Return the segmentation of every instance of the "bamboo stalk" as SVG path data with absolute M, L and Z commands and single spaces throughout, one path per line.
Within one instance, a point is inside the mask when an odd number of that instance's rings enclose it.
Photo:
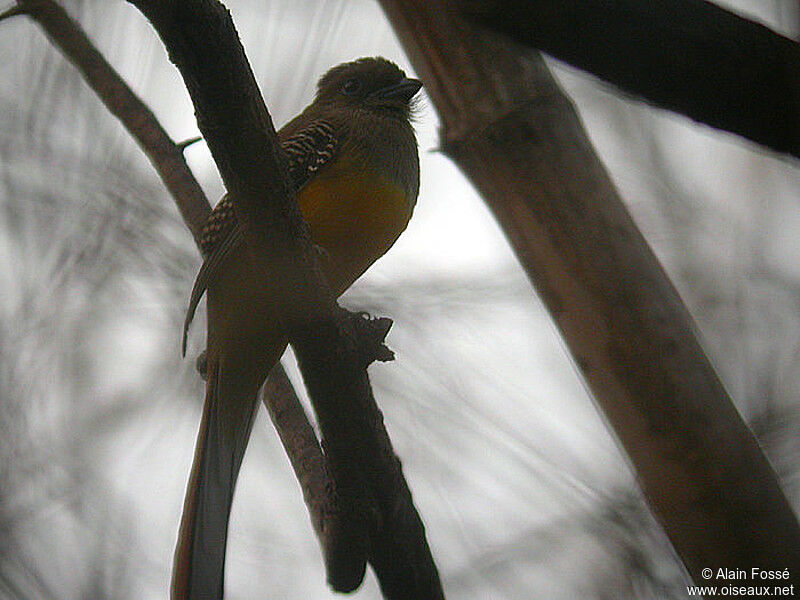
M 629 214 L 587 138 L 573 105 L 557 86 L 539 54 L 466 20 L 450 0 L 382 0 L 383 6 L 442 119 L 442 148 L 474 183 L 502 227 L 519 260 L 547 306 L 597 404 L 630 459 L 644 493 L 692 578 L 703 583 L 703 568 L 788 569 L 795 582 L 800 576 L 800 528 L 773 470 L 727 394 L 703 350 L 692 318 Z

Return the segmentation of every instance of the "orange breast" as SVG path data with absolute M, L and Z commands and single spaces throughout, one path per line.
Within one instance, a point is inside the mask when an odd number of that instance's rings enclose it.
M 338 169 L 319 175 L 300 191 L 297 198 L 304 218 L 309 225 L 314 242 L 323 248 L 327 254 L 323 261 L 329 283 L 338 296 L 376 260 L 386 252 L 406 227 L 411 216 L 414 198 L 408 198 L 405 190 L 372 172 L 360 171 L 344 173 Z

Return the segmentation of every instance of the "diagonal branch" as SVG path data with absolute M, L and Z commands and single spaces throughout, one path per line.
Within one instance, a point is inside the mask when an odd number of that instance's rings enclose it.
M 177 205 L 184 220 L 196 241 L 200 239 L 203 225 L 212 208 L 183 158 L 182 149 L 203 138 L 192 138 L 178 144 L 174 143 L 149 109 L 105 60 L 76 22 L 53 0 L 19 0 L 17 6 L 2 14 L 2 18 L 27 14 L 44 29 L 49 38 L 78 69 L 98 96 L 135 139 L 151 161 Z M 343 545 L 339 542 L 341 528 L 334 513 L 335 503 L 332 499 L 332 487 L 317 438 L 282 366 L 277 363 L 268 378 L 263 398 L 301 485 L 313 526 L 318 535 L 329 573 L 341 559 L 335 558 Z
M 208 200 L 187 166 L 183 153 L 159 123 L 153 113 L 131 89 L 94 46 L 86 34 L 61 6 L 52 0 L 18 0 L 16 9 L 36 20 L 51 41 L 78 70 L 89 85 L 112 114 L 116 116 L 147 156 L 176 203 L 183 218 L 195 240 L 199 241 L 202 228 L 211 210 Z
M 656 2 L 637 0 L 458 0 L 464 11 L 481 23 L 587 71 L 657 106 L 680 113 L 710 126 L 732 132 L 778 151 L 800 156 L 800 79 L 797 74 L 797 65 L 800 61 L 800 45 L 762 25 L 746 19 L 704 0 L 660 0 Z
M 274 292 L 309 390 L 322 433 L 323 446 L 352 545 L 346 553 L 338 554 L 347 567 L 328 574 L 333 587 L 340 590 L 352 590 L 360 584 L 367 553 L 387 598 L 443 598 L 441 586 L 422 526 L 372 393 L 365 366 L 378 355 L 374 342 L 360 334 L 362 317 L 339 310 L 323 278 L 307 230 L 297 207 L 283 154 L 268 113 L 227 10 L 218 1 L 129 0 L 145 14 L 157 30 L 184 79 L 195 106 L 198 122 L 229 192 L 238 199 L 234 209 L 243 227 L 249 253 L 267 282 L 276 282 Z M 386 325 L 377 322 L 370 326 L 377 335 L 386 335 Z

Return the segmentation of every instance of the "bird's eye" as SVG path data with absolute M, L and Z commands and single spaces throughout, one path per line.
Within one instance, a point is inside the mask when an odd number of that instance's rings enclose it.
M 358 93 L 361 89 L 362 85 L 360 80 L 356 78 L 353 78 L 346 81 L 342 86 L 341 91 L 346 95 L 354 95 Z

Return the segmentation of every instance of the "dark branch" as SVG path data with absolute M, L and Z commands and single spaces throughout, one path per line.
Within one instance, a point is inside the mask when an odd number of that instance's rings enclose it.
M 196 136 L 191 138 L 190 138 L 177 143 L 176 146 L 183 152 L 190 146 L 202 140 L 202 136 Z
M 38 0 L 35 7 L 17 7 L 6 12 L 6 16 L 36 13 L 36 20 L 45 28 L 51 39 L 81 72 L 112 113 L 117 116 L 150 158 L 181 211 L 187 226 L 197 241 L 210 207 L 186 163 L 175 158 L 187 146 L 203 138 L 197 137 L 175 145 L 175 152 L 168 147 L 173 143 L 146 105 L 128 89 L 118 74 L 107 64 L 82 30 L 58 5 L 49 0 Z M 336 517 L 335 498 L 329 497 L 332 486 L 328 477 L 318 440 L 281 365 L 277 363 L 268 379 L 263 400 L 268 409 L 303 490 L 312 522 L 319 536 L 329 573 L 341 570 L 341 555 L 347 544 L 338 541 L 345 538 Z M 205 352 L 197 360 L 198 371 L 205 376 Z M 82 68 L 88 62 L 92 68 Z
M 351 330 L 340 344 L 330 338 L 340 335 L 335 329 L 322 325 L 305 330 L 293 340 L 301 370 L 323 434 L 323 447 L 340 495 L 354 495 L 359 502 L 350 509 L 367 521 L 369 528 L 369 561 L 375 571 L 384 596 L 389 600 L 435 600 L 444 598 L 437 571 L 427 543 L 424 526 L 414 506 L 411 494 L 383 423 L 383 415 L 376 405 L 368 378 L 363 370 L 357 367 L 371 350 L 377 350 L 374 339 L 365 343 Z M 327 349 L 335 345 L 334 355 Z
M 189 170 L 181 150 L 161 126 L 152 112 L 136 95 L 94 46 L 80 27 L 58 4 L 51 0 L 18 0 L 17 8 L 27 12 L 43 29 L 51 41 L 78 70 L 109 111 L 118 119 L 137 142 L 148 157 L 175 201 L 184 220 L 196 241 L 200 240 L 200 233 L 211 208 L 201 188 Z
M 30 15 L 34 12 L 32 9 L 19 6 L 17 6 L 8 9 L 0 14 L 0 21 L 8 19 L 15 16 L 24 15 Z
M 662 0 L 655 2 L 636 0 L 536 0 L 461 0 L 462 8 L 480 22 L 591 73 L 657 106 L 680 113 L 713 127 L 736 133 L 777 151 L 800 156 L 800 79 L 796 71 L 800 60 L 800 45 L 764 27 L 703 0 Z
M 360 583 L 367 551 L 387 598 L 443 598 L 438 574 L 425 539 L 423 529 L 372 394 L 364 363 L 364 351 L 350 319 L 342 318 L 320 272 L 315 251 L 297 207 L 283 156 L 271 120 L 227 11 L 218 1 L 198 0 L 194 2 L 131 0 L 152 22 L 182 74 L 193 101 L 201 131 L 208 144 L 228 190 L 237 200 L 235 209 L 244 229 L 247 246 L 265 281 L 276 281 L 274 293 L 280 306 L 319 421 L 325 454 L 339 500 L 338 506 L 351 544 L 348 552 L 337 555 L 347 563 L 337 573 L 329 573 L 329 580 L 341 590 L 353 589 Z
M 264 388 L 264 402 L 275 427 L 285 448 L 293 450 L 287 453 L 296 477 L 300 484 L 304 499 L 309 511 L 311 521 L 321 547 L 330 584 L 335 590 L 351 590 L 360 583 L 363 573 L 351 574 L 350 555 L 353 546 L 360 543 L 360 539 L 352 539 L 352 532 L 348 527 L 347 515 L 343 513 L 339 497 L 328 473 L 326 461 L 316 435 L 285 371 L 278 363 L 271 371 Z

